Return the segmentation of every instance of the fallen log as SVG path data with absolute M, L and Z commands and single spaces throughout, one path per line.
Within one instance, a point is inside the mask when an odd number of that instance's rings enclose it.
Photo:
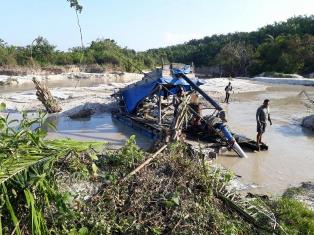
M 41 83 L 34 77 L 32 80 L 35 85 L 36 91 L 36 95 L 37 97 L 42 103 L 45 107 L 47 112 L 50 113 L 56 113 L 61 111 L 62 109 L 59 105 L 57 101 L 52 95 L 48 88 L 45 84 Z

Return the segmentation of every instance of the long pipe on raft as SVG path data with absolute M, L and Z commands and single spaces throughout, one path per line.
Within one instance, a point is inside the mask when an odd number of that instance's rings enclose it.
M 217 127 L 220 131 L 221 130 L 229 144 L 238 155 L 242 158 L 247 158 L 247 156 L 240 146 L 239 145 L 234 138 L 231 133 L 225 125 L 221 123 L 222 124 L 218 124 Z M 181 76 L 192 88 L 200 93 L 203 97 L 206 100 L 212 105 L 219 111 L 222 111 L 223 109 L 219 104 L 218 102 L 217 102 L 206 94 L 205 92 L 189 79 L 185 74 L 181 73 L 182 74 L 178 74 L 180 78 Z
M 183 78 L 192 88 L 193 86 L 193 89 L 199 92 L 205 99 L 206 100 L 212 105 L 219 111 L 222 111 L 223 109 L 215 100 L 210 97 L 200 88 L 184 74 L 183 75 L 182 73 L 178 75 Z

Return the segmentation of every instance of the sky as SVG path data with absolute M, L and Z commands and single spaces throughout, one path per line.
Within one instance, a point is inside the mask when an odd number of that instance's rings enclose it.
M 109 38 L 114 39 L 120 46 L 142 51 L 147 49 L 167 46 L 185 42 L 192 39 L 196 39 L 211 35 L 245 31 L 247 32 L 256 30 L 261 27 L 276 22 L 283 21 L 293 16 L 314 14 L 314 0 L 80 0 L 83 10 L 80 15 L 84 44 L 88 45 L 92 40 Z M 23 46 L 30 44 L 38 36 L 42 36 L 48 39 L 51 44 L 56 45 L 58 50 L 66 50 L 72 47 L 80 45 L 80 37 L 74 10 L 69 7 L 69 3 L 65 0 L 0 0 L 0 38 L 12 45 Z

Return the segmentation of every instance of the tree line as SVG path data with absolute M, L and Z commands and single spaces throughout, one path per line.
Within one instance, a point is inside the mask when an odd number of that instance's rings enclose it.
M 108 39 L 100 39 L 93 41 L 86 47 L 83 46 L 72 48 L 67 51 L 60 51 L 46 39 L 42 37 L 38 37 L 30 44 L 24 47 L 9 45 L 0 39 L 0 65 L 6 65 L 13 66 L 17 65 L 24 66 L 30 66 L 98 64 L 101 65 L 111 65 L 123 70 L 133 72 L 136 67 L 143 69 L 150 69 L 155 67 L 161 65 L 162 61 L 166 63 L 170 62 L 193 63 L 198 67 L 204 66 L 211 67 L 217 67 L 225 76 L 252 76 L 264 72 L 296 73 L 305 75 L 314 72 L 314 15 L 310 16 L 300 16 L 291 18 L 284 22 L 275 23 L 261 28 L 252 32 L 239 32 L 222 35 L 213 35 L 199 40 L 194 39 L 182 44 L 149 50 L 141 52 L 119 46 L 114 40 Z

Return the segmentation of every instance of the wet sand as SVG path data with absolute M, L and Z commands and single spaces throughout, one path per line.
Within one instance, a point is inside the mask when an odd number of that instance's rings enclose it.
M 249 190 L 258 193 L 264 193 L 276 195 L 283 193 L 288 186 L 295 186 L 305 181 L 314 181 L 314 132 L 301 127 L 300 124 L 300 119 L 308 114 L 309 110 L 304 106 L 304 102 L 298 95 L 301 90 L 307 90 L 308 93 L 314 96 L 314 87 L 295 86 L 283 85 L 273 85 L 264 92 L 257 92 L 253 93 L 236 95 L 233 100 L 229 105 L 225 105 L 228 115 L 228 124 L 233 131 L 240 133 L 252 138 L 256 137 L 256 128 L 255 113 L 257 108 L 265 98 L 269 98 L 271 106 L 271 115 L 273 122 L 272 126 L 268 125 L 262 140 L 269 145 L 269 151 L 261 152 L 247 153 L 248 159 L 242 159 L 238 158 L 232 153 L 228 153 L 217 158 L 216 162 L 233 171 L 237 174 L 241 176 L 241 181 L 252 186 Z

